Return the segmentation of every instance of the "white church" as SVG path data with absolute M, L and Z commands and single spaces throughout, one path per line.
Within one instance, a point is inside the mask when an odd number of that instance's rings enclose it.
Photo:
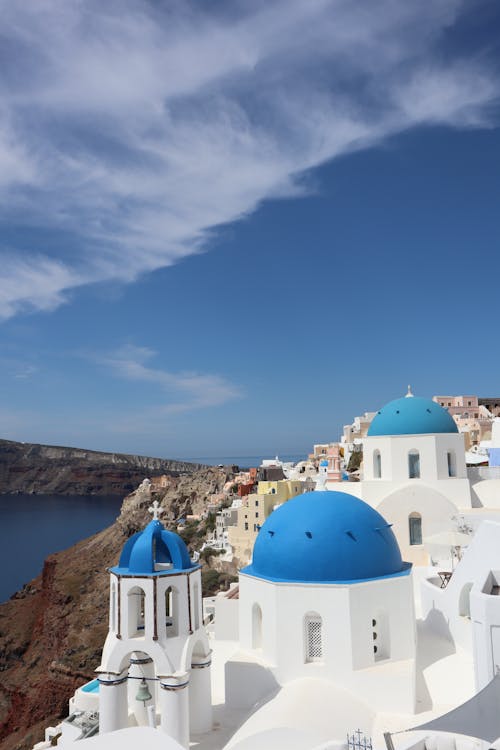
M 475 506 L 466 474 L 462 439 L 448 413 L 433 401 L 411 397 L 392 402 L 377 413 L 365 444 L 365 477 L 356 495 L 329 489 L 305 493 L 277 508 L 262 526 L 256 540 L 251 564 L 240 571 L 238 585 L 214 599 L 215 622 L 204 626 L 200 565 L 191 560 L 182 538 L 162 527 L 157 502 L 150 509 L 154 518 L 125 544 L 117 566 L 110 570 L 109 629 L 96 679 L 78 689 L 70 701 L 68 719 L 46 730 L 46 740 L 34 747 L 89 748 L 146 748 L 216 750 L 279 750 L 376 749 L 457 750 L 500 748 L 500 676 L 500 515 Z M 460 554 L 450 560 L 449 569 L 434 565 L 424 551 L 423 537 L 452 529 L 454 515 L 470 509 L 473 522 Z
M 327 489 L 340 489 L 356 495 L 375 508 L 391 523 L 402 553 L 405 559 L 418 565 L 426 565 L 430 557 L 423 541 L 437 534 L 456 529 L 461 525 L 475 530 L 486 517 L 492 520 L 500 519 L 500 479 L 489 479 L 472 486 L 467 476 L 464 438 L 448 411 L 432 400 L 414 396 L 408 388 L 408 394 L 385 405 L 376 414 L 363 441 L 363 479 L 359 483 L 327 481 Z

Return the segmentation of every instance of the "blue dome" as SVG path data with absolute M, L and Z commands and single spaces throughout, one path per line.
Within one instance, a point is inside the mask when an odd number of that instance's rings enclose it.
M 260 578 L 277 581 L 304 582 L 316 583 L 325 582 L 337 583 L 364 581 L 377 578 L 407 574 L 412 566 L 403 562 L 398 544 L 390 526 L 378 512 L 358 498 L 343 492 L 320 491 L 305 493 L 290 500 L 275 510 L 266 521 L 259 532 L 254 546 L 252 563 L 240 572 Z
M 420 397 L 404 397 L 392 401 L 379 410 L 371 423 L 367 433 L 368 436 L 404 435 L 444 433 L 458 433 L 456 424 L 448 411 L 432 400 Z
M 319 466 L 328 466 L 328 460 L 326 459 L 324 459 L 320 461 Z
M 165 530 L 160 521 L 152 520 L 143 531 L 138 532 L 128 539 L 122 550 L 118 566 L 114 567 L 111 571 L 120 575 L 155 575 L 174 574 L 180 571 L 196 568 L 200 566 L 191 561 L 188 550 L 184 542 L 178 534 Z

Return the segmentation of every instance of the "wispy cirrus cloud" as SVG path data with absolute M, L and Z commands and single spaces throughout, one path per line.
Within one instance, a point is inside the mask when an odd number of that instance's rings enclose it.
M 50 310 L 62 304 L 76 287 L 99 281 L 131 282 L 141 274 L 164 267 L 205 248 L 214 228 L 249 214 L 266 198 L 291 196 L 307 189 L 300 175 L 334 157 L 376 144 L 394 134 L 425 123 L 460 127 L 488 127 L 491 123 L 491 106 L 499 97 L 498 75 L 484 62 L 440 54 L 440 40 L 470 4 L 464 0 L 441 0 L 431 3 L 391 0 L 277 0 L 272 3 L 222 3 L 208 15 L 202 5 L 185 2 L 163 4 L 134 0 L 97 1 L 45 0 L 34 4 L 0 0 L 0 222 L 5 229 L 13 222 L 66 237 L 65 250 L 14 245 L 4 248 L 0 281 L 0 317 L 6 318 L 25 310 Z
M 243 396 L 242 390 L 220 375 L 191 372 L 176 373 L 150 366 L 156 354 L 150 348 L 126 345 L 104 356 L 94 357 L 97 362 L 111 370 L 116 376 L 130 380 L 157 385 L 163 396 L 155 409 L 156 417 L 160 414 L 164 415 L 196 410 L 202 408 L 219 406 Z

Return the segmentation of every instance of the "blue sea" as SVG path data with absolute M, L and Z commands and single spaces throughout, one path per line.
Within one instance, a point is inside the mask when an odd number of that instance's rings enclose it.
M 15 592 L 41 572 L 45 558 L 52 553 L 64 549 L 112 524 L 119 514 L 122 502 L 122 496 L 70 496 L 30 495 L 0 495 L 0 569 L 2 573 L 0 577 L 0 602 L 6 600 Z

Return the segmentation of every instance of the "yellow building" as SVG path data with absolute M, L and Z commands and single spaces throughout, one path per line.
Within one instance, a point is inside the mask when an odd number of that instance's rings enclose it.
M 300 494 L 304 491 L 305 486 L 303 482 L 296 480 L 279 480 L 275 481 L 262 481 L 258 483 L 258 493 L 250 494 L 243 498 L 243 505 L 238 509 L 236 525 L 228 527 L 228 541 L 232 548 L 234 557 L 238 559 L 240 565 L 246 564 L 251 560 L 253 547 L 258 531 L 275 507 Z
M 275 504 L 285 502 L 289 499 L 304 492 L 304 485 L 302 481 L 298 480 L 284 480 L 270 481 L 259 481 L 257 489 L 257 492 L 262 495 L 270 494 L 275 497 Z

